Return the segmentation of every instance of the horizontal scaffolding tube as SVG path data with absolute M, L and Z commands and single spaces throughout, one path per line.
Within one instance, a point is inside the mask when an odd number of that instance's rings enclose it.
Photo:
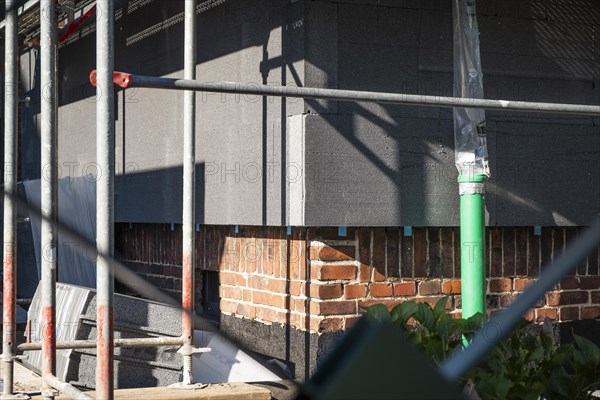
M 541 113 L 582 115 L 600 117 L 600 106 L 500 100 L 466 98 L 377 92 L 316 88 L 275 86 L 256 84 L 247 84 L 236 82 L 206 82 L 191 80 L 153 77 L 120 73 L 114 73 L 114 83 L 124 88 L 139 87 L 162 89 L 189 90 L 208 92 L 299 98 L 350 101 L 358 101 L 402 104 L 415 106 L 477 108 L 501 111 L 515 111 Z M 93 70 L 90 76 L 91 83 L 95 86 L 96 80 L 96 74 Z
M 138 338 L 116 339 L 114 341 L 114 347 L 148 347 L 171 346 L 179 346 L 184 343 L 184 339 L 181 337 L 158 337 L 156 338 Z M 96 340 L 76 340 L 72 341 L 56 341 L 56 349 L 89 349 L 96 348 Z M 41 350 L 41 342 L 21 343 L 17 348 L 22 351 L 32 351 Z
M 53 375 L 44 375 L 44 381 L 55 389 L 63 393 L 68 396 L 72 399 L 77 400 L 93 400 L 93 398 L 76 388 L 70 384 L 62 381 Z

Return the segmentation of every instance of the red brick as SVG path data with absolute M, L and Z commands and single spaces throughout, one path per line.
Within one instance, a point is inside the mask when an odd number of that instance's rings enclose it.
M 394 295 L 397 296 L 412 296 L 416 295 L 416 282 L 398 282 L 400 283 L 395 283 L 393 284 L 394 290 Z
M 578 304 L 587 303 L 589 297 L 588 292 L 576 291 L 570 291 L 566 292 L 551 292 L 546 294 L 546 301 L 549 306 L 565 305 L 574 304 Z
M 320 315 L 324 316 L 331 315 L 356 314 L 357 310 L 356 301 L 352 300 L 343 300 L 337 301 L 323 301 L 319 302 L 315 301 L 311 301 L 310 306 L 310 313 L 316 315 Z
M 356 237 L 358 241 L 359 245 L 359 261 L 363 267 L 363 265 L 368 267 L 370 266 L 371 250 L 370 252 L 371 234 L 371 230 L 367 228 L 359 228 L 356 233 Z
M 600 317 L 600 308 L 599 306 L 595 306 L 593 307 L 583 307 L 581 310 L 581 319 L 595 319 L 599 317 Z
M 306 232 L 305 228 L 297 228 L 297 235 L 300 240 L 298 240 L 298 256 L 297 256 L 299 263 L 299 280 L 306 280 L 308 272 L 307 261 L 307 245 L 308 247 L 307 241 L 301 238 L 306 237 Z
M 303 297 L 292 297 L 291 300 L 290 304 L 290 308 L 297 312 L 304 313 L 306 312 L 306 303 L 307 299 Z
M 493 279 L 489 281 L 490 292 L 495 293 L 511 292 L 512 290 L 512 280 L 509 278 L 501 278 L 499 279 Z
M 355 316 L 357 317 L 346 317 L 345 320 L 345 329 L 349 329 L 357 322 L 362 318 L 359 316 Z
M 415 302 L 420 303 L 427 303 L 432 307 L 434 307 L 437 302 L 443 298 L 442 296 L 433 296 L 431 297 L 424 297 L 414 298 Z M 451 310 L 452 308 L 452 297 L 447 297 L 446 310 Z
M 419 293 L 420 295 L 424 295 L 439 294 L 441 291 L 441 286 L 440 281 L 424 281 L 419 284 Z
M 371 268 L 367 265 L 361 264 L 359 267 L 359 282 L 363 283 L 368 282 L 370 282 L 371 278 Z
M 268 292 L 255 291 L 253 295 L 253 302 L 257 304 L 265 305 L 277 308 L 285 308 L 285 296 Z
M 567 321 L 578 320 L 579 318 L 579 307 L 561 307 L 559 310 L 560 321 Z
M 592 291 L 591 293 L 591 297 L 592 303 L 596 304 L 600 304 L 600 291 Z
M 221 284 L 235 286 L 246 286 L 247 284 L 246 279 L 243 275 L 235 273 L 229 272 L 223 272 L 223 271 L 219 273 L 219 281 Z
M 255 289 L 262 290 L 266 290 L 267 288 L 267 284 L 268 278 L 258 275 L 251 275 L 248 280 L 248 286 Z
M 232 301 L 225 299 L 221 299 L 220 302 L 220 311 L 222 312 L 234 314 L 237 310 L 238 303 L 234 301 Z
M 297 296 L 301 295 L 303 291 L 303 287 L 305 284 L 304 282 L 296 281 L 291 281 L 289 287 L 289 294 L 293 296 Z
M 295 313 L 291 313 L 290 316 L 289 325 L 300 329 L 305 329 L 307 317 L 303 314 Z
M 500 307 L 504 308 L 509 306 L 517 297 L 519 295 L 512 293 L 508 293 L 510 294 L 502 294 L 500 297 Z
M 359 306 L 359 310 L 364 311 L 366 308 L 376 304 L 385 304 L 389 311 L 390 310 L 394 307 L 399 304 L 404 300 L 401 299 L 373 299 L 369 300 L 359 300 L 358 305 Z
M 366 296 L 366 292 L 367 286 L 364 284 L 348 284 L 344 285 L 344 298 L 348 299 L 352 299 L 363 298 Z
M 581 289 L 588 290 L 596 290 L 600 289 L 600 276 L 584 276 L 580 277 L 580 285 Z
M 311 297 L 319 299 L 332 299 L 341 297 L 342 293 L 342 284 L 322 285 L 311 284 L 310 291 Z
M 335 247 L 325 246 L 321 248 L 318 254 L 318 258 L 322 261 L 341 261 L 354 260 L 355 252 L 355 247 L 351 246 Z M 311 251 L 311 258 L 313 255 Z
M 524 291 L 528 286 L 532 285 L 535 281 L 535 279 L 521 278 L 515 278 L 514 281 L 514 290 L 520 292 Z
M 535 314 L 534 310 L 531 309 L 527 311 L 523 317 L 524 319 L 528 321 L 532 321 L 534 320 Z
M 344 323 L 344 318 L 336 317 L 332 318 L 326 318 L 321 321 L 320 322 L 319 327 L 319 331 L 322 332 L 326 332 L 339 331 L 343 329 Z
M 372 283 L 370 287 L 370 295 L 373 297 L 392 297 L 393 295 L 393 288 L 392 284 L 388 283 Z
M 239 303 L 237 306 L 236 314 L 246 316 L 244 317 L 252 318 L 256 318 L 256 307 L 250 304 L 244 303 Z
M 282 279 L 268 279 L 267 282 L 267 290 L 269 290 L 272 292 L 281 293 L 285 293 L 287 285 L 286 281 Z
M 542 322 L 547 318 L 554 320 L 557 319 L 557 310 L 553 308 L 544 308 L 540 309 L 536 309 L 536 321 L 538 322 Z
M 256 307 L 256 318 L 264 321 L 271 322 L 285 322 L 284 313 L 275 309 L 266 307 Z
M 382 282 L 386 280 L 386 277 L 384 273 L 382 273 L 382 271 L 374 267 L 372 269 L 372 276 L 371 281 L 374 282 Z
M 221 297 L 223 298 L 237 300 L 242 300 L 243 298 L 243 293 L 241 289 L 236 287 L 230 286 L 221 285 Z
M 445 294 L 460 294 L 461 292 L 461 281 L 459 280 L 447 280 L 442 283 L 442 293 Z
M 305 241 L 301 237 L 300 229 L 293 229 L 291 239 L 288 239 L 287 244 L 290 253 L 287 256 L 287 264 L 286 270 L 289 268 L 291 280 L 303 280 L 304 270 L 304 266 L 306 258 L 305 254 L 306 250 Z
M 314 262 L 311 266 L 311 275 L 314 279 L 327 280 L 350 280 L 356 278 L 356 266 L 351 264 L 319 265 L 315 265 Z

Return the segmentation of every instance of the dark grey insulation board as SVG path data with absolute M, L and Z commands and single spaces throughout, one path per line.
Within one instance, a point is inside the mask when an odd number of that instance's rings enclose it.
M 454 161 L 451 110 L 444 109 L 211 94 L 198 95 L 197 123 L 197 222 L 205 224 L 275 225 L 450 226 L 458 224 L 458 191 Z M 228 1 L 199 15 L 198 78 L 209 81 L 231 81 L 441 95 L 452 95 L 452 22 L 450 1 Z M 586 225 L 600 210 L 600 118 L 489 112 L 487 116 L 492 177 L 486 189 L 489 225 Z M 600 19 L 600 3 L 593 0 L 563 0 L 478 1 L 484 83 L 487 98 L 600 105 L 600 45 L 597 33 Z M 117 94 L 116 149 L 117 168 L 116 219 L 122 222 L 181 222 L 182 93 L 151 89 L 131 89 Z M 95 105 L 87 79 L 95 63 L 95 36 L 93 32 L 60 49 L 61 103 L 59 122 L 61 175 L 95 173 Z M 155 0 L 116 22 L 116 69 L 157 76 L 182 76 L 182 21 L 161 28 L 161 22 L 183 11 L 181 2 Z M 23 112 L 23 176 L 39 178 L 39 60 L 36 48 L 30 48 L 22 56 L 23 89 L 34 99 Z

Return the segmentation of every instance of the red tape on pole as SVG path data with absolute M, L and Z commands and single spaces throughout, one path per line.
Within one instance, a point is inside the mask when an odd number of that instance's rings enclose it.
M 119 72 L 115 71 L 113 74 L 113 83 L 123 88 L 128 88 L 131 79 L 131 75 L 127 73 Z M 96 88 L 97 82 L 97 74 L 96 70 L 92 70 L 89 77 L 91 85 Z

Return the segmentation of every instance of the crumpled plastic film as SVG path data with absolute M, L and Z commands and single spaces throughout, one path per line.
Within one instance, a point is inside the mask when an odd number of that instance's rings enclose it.
M 454 97 L 484 99 L 482 67 L 481 66 L 479 32 L 477 21 L 475 0 L 453 0 L 454 46 Z M 455 156 L 455 162 L 460 175 L 465 176 L 484 175 L 490 177 L 488 161 L 486 133 L 485 111 L 481 109 L 463 108 L 454 108 Z

